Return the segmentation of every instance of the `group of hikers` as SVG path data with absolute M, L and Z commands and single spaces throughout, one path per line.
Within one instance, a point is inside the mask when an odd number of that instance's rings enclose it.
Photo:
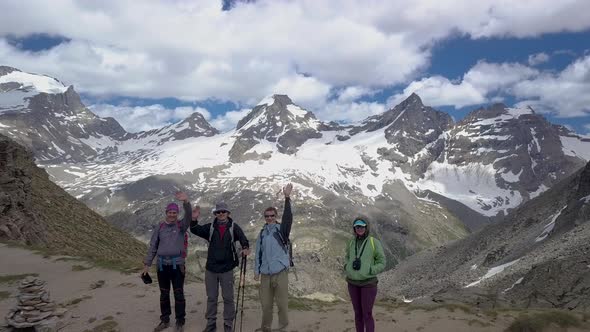
M 186 269 L 185 261 L 188 237 L 188 231 L 208 241 L 205 281 L 207 300 L 205 332 L 217 331 L 217 304 L 220 287 L 224 305 L 223 317 L 224 332 L 235 331 L 235 319 L 238 311 L 234 304 L 234 268 L 240 265 L 240 255 L 243 268 L 240 275 L 240 283 L 245 281 L 246 258 L 250 253 L 250 244 L 241 227 L 230 217 L 231 212 L 226 203 L 222 202 L 217 203 L 213 212 L 215 219 L 210 223 L 199 225 L 200 209 L 197 205 L 192 209 L 187 193 L 178 192 L 175 199 L 183 202 L 184 218 L 178 219 L 179 207 L 176 203 L 169 203 L 166 208 L 166 220 L 154 228 L 147 255 L 144 260 L 142 279 L 150 279 L 148 272 L 155 258 L 157 259 L 157 278 L 160 290 L 160 321 L 153 331 L 163 331 L 169 327 L 171 313 L 170 286 L 173 290 L 175 306 L 176 331 L 184 331 L 186 313 L 185 309 L 184 284 Z M 271 331 L 274 304 L 278 307 L 279 331 L 285 331 L 289 323 L 288 314 L 288 270 L 293 264 L 290 252 L 289 238 L 293 219 L 290 196 L 293 188 L 291 183 L 282 188 L 285 200 L 280 224 L 278 220 L 278 210 L 274 207 L 268 207 L 263 212 L 265 223 L 256 241 L 254 265 L 254 280 L 259 282 L 259 296 L 262 310 L 261 325 L 257 331 Z M 369 229 L 366 218 L 354 218 L 352 225 L 354 237 L 348 244 L 346 248 L 344 268 L 350 296 L 355 315 L 356 331 L 374 332 L 375 328 L 372 310 L 377 292 L 377 274 L 385 269 L 385 258 L 383 248 L 379 240 L 369 235 Z M 241 250 L 236 249 L 235 242 L 239 242 Z

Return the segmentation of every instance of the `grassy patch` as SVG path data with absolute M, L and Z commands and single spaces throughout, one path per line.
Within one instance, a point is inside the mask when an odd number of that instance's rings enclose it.
M 66 262 L 75 261 L 77 262 L 84 261 L 84 259 L 79 257 L 60 257 L 55 259 L 54 258 L 54 262 L 62 262 L 60 261 Z
M 0 291 L 0 301 L 4 300 L 5 299 L 9 298 L 11 293 L 9 292 L 4 291 Z
M 65 257 L 59 257 L 53 261 L 72 261 L 88 263 L 91 267 L 97 267 L 122 272 L 126 274 L 138 273 L 143 267 L 140 263 L 145 254 L 145 250 L 140 248 L 146 245 L 140 243 L 138 244 L 134 243 L 127 248 L 132 254 L 126 256 L 122 255 L 117 256 L 111 253 L 112 248 L 104 249 L 108 252 L 98 252 L 90 251 L 84 252 L 72 247 L 53 247 L 53 248 L 36 245 L 27 245 L 13 241 L 1 241 L 9 247 L 19 248 L 33 251 L 33 252 L 46 258 L 53 256 L 59 256 L 68 255 Z M 117 251 L 117 253 L 124 252 L 124 248 L 120 248 L 121 251 Z M 71 255 L 80 254 L 80 257 Z M 134 254 L 136 259 L 131 258 Z M 77 244 L 82 241 L 76 241 Z
M 117 322 L 112 320 L 108 320 L 108 321 L 98 325 L 91 330 L 86 330 L 83 332 L 115 332 L 119 331 L 118 323 Z
M 0 275 L 0 284 L 5 283 L 9 284 L 14 282 L 19 281 L 29 276 L 37 277 L 40 275 L 36 273 L 25 273 L 27 274 L 9 275 Z
M 73 299 L 64 303 L 63 306 L 72 306 L 76 305 L 85 300 L 88 299 L 92 298 L 92 296 L 84 295 L 86 296 L 81 296 L 83 297 Z
M 488 327 L 492 326 L 492 324 L 485 322 L 480 321 L 482 320 L 475 319 L 471 319 L 467 321 L 468 325 L 471 326 Z
M 290 298 L 288 302 L 288 308 L 293 310 L 304 311 L 310 311 L 313 309 L 312 306 L 305 302 L 307 302 L 307 301 L 297 298 Z
M 331 307 L 337 303 L 331 302 L 326 302 L 317 300 L 313 300 L 302 298 L 293 297 L 289 298 L 288 305 L 289 309 L 301 311 L 317 311 L 319 312 L 326 311 L 326 308 Z
M 72 271 L 82 271 L 87 270 L 92 268 L 87 266 L 81 265 L 73 265 L 72 267 Z
M 563 328 L 573 327 L 577 327 L 581 326 L 581 320 L 576 316 L 568 312 L 554 310 L 552 311 L 524 314 L 518 317 L 505 331 L 508 332 L 528 332 L 541 331 L 553 325 L 556 325 Z
M 437 310 L 441 309 L 445 309 L 451 312 L 455 312 L 457 310 L 463 311 L 467 314 L 474 314 L 475 310 L 469 306 L 464 304 L 454 303 L 446 303 L 448 304 L 425 305 L 404 305 L 405 311 L 407 312 L 415 310 L 420 310 L 428 312 Z

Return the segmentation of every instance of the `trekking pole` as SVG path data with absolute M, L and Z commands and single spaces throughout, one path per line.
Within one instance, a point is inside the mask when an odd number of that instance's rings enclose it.
M 244 312 L 244 308 L 245 288 L 245 283 L 247 267 L 247 257 L 243 255 L 243 272 L 242 291 L 242 296 L 241 309 L 240 328 L 240 332 L 242 332 L 243 320 Z
M 243 257 L 241 262 L 239 279 L 238 288 L 238 295 L 237 295 L 235 311 L 233 326 L 233 332 L 237 331 L 236 330 L 236 327 L 238 310 L 240 302 L 240 290 L 241 286 L 243 283 L 242 276 L 243 278 L 244 264 L 245 266 L 244 260 L 244 256 L 241 257 Z M 242 314 L 243 316 L 243 312 L 242 310 Z

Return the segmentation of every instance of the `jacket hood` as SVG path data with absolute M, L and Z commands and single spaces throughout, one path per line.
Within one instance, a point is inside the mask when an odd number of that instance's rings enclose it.
M 366 230 L 363 236 L 359 238 L 365 238 L 369 235 L 370 231 L 370 227 L 366 217 L 359 216 L 359 217 L 354 218 L 352 224 L 350 225 L 354 225 L 355 223 L 356 222 L 360 220 L 363 221 L 366 225 Z M 358 237 L 354 229 L 354 226 L 352 226 L 352 231 L 354 236 L 357 237 Z

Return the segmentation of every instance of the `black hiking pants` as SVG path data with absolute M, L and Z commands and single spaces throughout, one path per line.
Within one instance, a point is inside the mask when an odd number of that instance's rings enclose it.
M 176 265 L 175 268 L 171 265 L 162 265 L 162 270 L 158 269 L 157 276 L 160 289 L 160 304 L 161 314 L 160 319 L 164 322 L 169 322 L 171 313 L 170 290 L 171 284 L 173 289 L 175 304 L 175 314 L 176 322 L 184 324 L 186 315 L 185 308 L 186 307 L 184 293 L 185 265 Z

